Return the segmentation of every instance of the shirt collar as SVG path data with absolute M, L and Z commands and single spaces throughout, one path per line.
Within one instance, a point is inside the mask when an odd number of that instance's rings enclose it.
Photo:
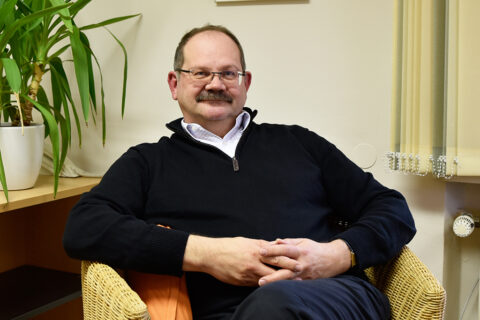
M 198 124 L 194 123 L 186 123 L 182 118 L 181 123 L 184 130 L 191 136 L 195 139 L 204 139 L 208 140 L 215 139 L 222 139 L 218 136 L 212 133 Z M 226 139 L 234 136 L 238 133 L 242 133 L 246 128 L 251 120 L 251 116 L 248 112 L 244 110 L 236 118 L 236 122 L 233 128 L 227 133 L 223 139 Z

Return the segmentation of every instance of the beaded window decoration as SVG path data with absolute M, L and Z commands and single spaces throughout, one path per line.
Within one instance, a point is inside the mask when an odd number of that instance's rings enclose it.
M 446 165 L 448 164 L 447 156 L 443 155 L 435 156 L 429 154 L 428 158 L 423 160 L 419 155 L 396 152 L 387 152 L 385 155 L 385 168 L 391 172 L 401 172 L 407 175 L 427 176 L 430 172 L 436 178 L 450 179 L 454 176 L 459 165 L 459 161 L 457 157 L 453 158 L 450 166 Z

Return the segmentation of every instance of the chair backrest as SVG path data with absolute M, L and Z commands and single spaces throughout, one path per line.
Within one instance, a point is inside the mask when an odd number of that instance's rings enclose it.
M 384 293 L 386 294 L 390 301 L 392 312 L 392 320 L 444 319 L 446 300 L 446 292 L 439 282 L 431 272 L 408 247 L 405 246 L 397 257 L 390 260 L 387 264 L 373 267 L 365 270 L 367 275 L 372 283 Z
M 145 303 L 140 298 L 129 286 L 123 278 L 113 269 L 107 265 L 101 263 L 86 261 L 82 261 L 81 273 L 82 281 L 82 293 L 84 316 L 84 320 L 149 320 L 150 318 Z

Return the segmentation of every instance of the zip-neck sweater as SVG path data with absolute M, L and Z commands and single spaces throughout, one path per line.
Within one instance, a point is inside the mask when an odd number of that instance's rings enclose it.
M 415 235 L 414 221 L 402 194 L 385 187 L 353 163 L 332 144 L 311 131 L 296 125 L 258 124 L 252 121 L 256 113 L 246 109 L 251 114 L 252 120 L 244 132 L 232 158 L 213 146 L 196 141 L 183 130 L 180 118 L 166 125 L 174 132 L 171 137 L 163 137 L 156 143 L 144 143 L 131 148 L 112 165 L 99 184 L 81 198 L 71 211 L 64 234 L 64 247 L 72 258 L 101 261 L 113 267 L 160 274 L 181 275 L 184 252 L 188 236 L 194 234 L 212 237 L 234 237 L 239 236 L 270 241 L 279 238 L 308 238 L 321 243 L 343 238 L 356 254 L 357 266 L 350 273 L 363 277 L 362 269 L 388 261 Z M 255 288 L 227 285 L 205 273 L 187 273 L 187 283 L 194 317 L 199 318 L 234 308 Z M 169 225 L 172 229 L 159 228 L 156 224 Z

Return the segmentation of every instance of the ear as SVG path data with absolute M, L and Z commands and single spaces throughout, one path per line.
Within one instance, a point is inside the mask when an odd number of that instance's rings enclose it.
M 244 83 L 246 90 L 247 92 L 249 88 L 252 80 L 252 76 L 251 72 L 247 71 L 245 73 L 244 79 Z
M 171 71 L 168 73 L 168 77 L 167 81 L 171 92 L 172 98 L 172 99 L 177 100 L 177 90 L 178 82 L 177 73 L 173 71 Z

